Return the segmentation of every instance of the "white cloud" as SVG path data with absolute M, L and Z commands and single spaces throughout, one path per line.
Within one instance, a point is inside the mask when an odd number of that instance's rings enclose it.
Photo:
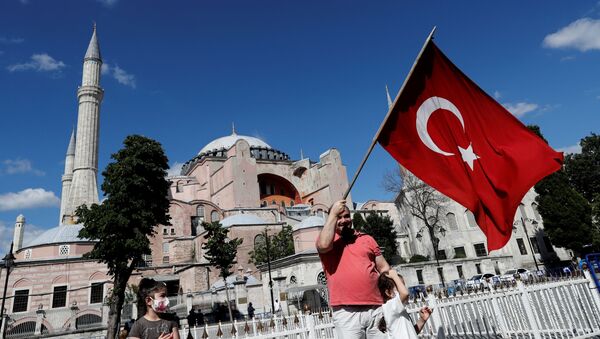
M 33 168 L 31 161 L 24 159 L 17 159 L 15 160 L 9 159 L 2 161 L 3 167 L 0 171 L 0 174 L 6 174 L 10 175 L 17 174 L 22 174 L 31 173 L 38 176 L 44 176 L 46 172 Z
M 566 154 L 578 154 L 582 152 L 581 146 L 578 142 L 577 144 L 569 146 L 558 148 L 557 150 L 565 153 Z
M 596 20 L 589 18 L 583 18 L 577 20 L 562 28 L 556 32 L 548 35 L 544 38 L 543 45 L 549 48 L 574 48 L 583 52 L 595 49 L 600 49 L 600 19 Z
M 3 44 L 19 44 L 24 42 L 24 39 L 22 38 L 14 38 L 0 37 L 0 43 Z
M 535 110 L 540 106 L 534 103 L 532 103 L 520 102 L 515 104 L 509 103 L 504 103 L 503 106 L 510 112 L 517 117 L 520 117 L 526 114 Z
M 500 99 L 502 96 L 501 92 L 500 92 L 496 90 L 493 95 L 495 99 Z
M 31 61 L 26 63 L 10 65 L 6 68 L 11 72 L 19 71 L 34 70 L 39 72 L 44 71 L 44 72 L 53 71 L 59 71 L 66 66 L 63 62 L 55 59 L 49 55 L 45 53 L 41 54 L 35 54 L 31 56 Z
M 44 190 L 43 188 L 28 188 L 24 190 L 16 193 L 11 192 L 3 194 L 0 194 L 0 211 L 17 210 L 46 207 L 56 207 L 60 206 L 60 200 L 53 192 Z
M 136 83 L 135 76 L 126 72 L 125 70 L 121 68 L 117 65 L 111 65 L 104 63 L 101 68 L 101 73 L 108 76 L 112 77 L 122 84 L 136 89 Z
M 172 164 L 168 170 L 167 173 L 168 176 L 176 176 L 180 175 L 181 170 L 183 166 L 183 163 L 176 162 Z

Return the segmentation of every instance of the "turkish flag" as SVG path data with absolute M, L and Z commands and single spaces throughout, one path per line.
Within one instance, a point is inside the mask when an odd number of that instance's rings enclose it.
M 502 248 L 510 240 L 514 216 L 521 201 L 528 190 L 544 177 L 561 168 L 563 161 L 563 154 L 555 151 L 466 76 L 441 52 L 433 42 L 429 41 L 395 103 L 377 140 L 398 162 L 423 181 L 473 212 L 479 226 L 487 237 L 487 244 L 490 251 Z

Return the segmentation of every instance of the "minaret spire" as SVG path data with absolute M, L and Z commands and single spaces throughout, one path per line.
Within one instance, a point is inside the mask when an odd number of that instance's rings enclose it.
M 393 104 L 393 102 L 390 96 L 388 87 L 386 84 L 385 89 L 386 87 L 386 92 L 388 105 L 388 109 L 391 109 Z
M 233 121 L 232 124 L 232 135 L 236 135 L 235 125 Z
M 61 222 L 67 223 L 73 220 L 75 209 L 84 204 L 89 205 L 99 202 L 97 181 L 98 161 L 99 127 L 100 106 L 104 92 L 100 85 L 100 80 L 102 60 L 98 41 L 96 27 L 94 23 L 93 32 L 84 58 L 82 84 L 77 91 L 78 103 L 78 117 L 75 142 L 75 151 L 73 163 L 73 177 L 68 196 L 68 201 L 61 215 Z
M 59 223 L 61 225 L 64 221 L 65 211 L 67 208 L 73 176 L 73 172 L 75 153 L 76 146 L 75 141 L 75 129 L 73 128 L 71 135 L 70 140 L 66 154 L 65 161 L 65 166 L 64 173 L 62 177 L 61 210 L 60 208 Z

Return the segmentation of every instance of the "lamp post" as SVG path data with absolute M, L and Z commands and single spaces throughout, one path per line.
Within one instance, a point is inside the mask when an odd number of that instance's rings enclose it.
M 265 231 L 266 248 L 267 254 L 267 262 L 269 281 L 269 285 L 271 301 L 271 310 L 272 315 L 275 315 L 274 303 L 273 288 L 273 283 L 271 273 L 270 249 L 269 237 L 268 232 L 268 228 L 266 228 Z
M 528 242 L 530 246 L 531 254 L 534 261 L 535 267 L 536 265 L 536 270 L 539 271 L 539 268 L 537 260 L 533 248 L 530 237 L 529 238 L 528 232 L 526 227 L 524 218 L 522 216 L 520 219 Z M 537 221 L 531 219 L 527 219 L 527 221 L 530 221 L 533 225 L 537 225 Z
M 440 239 L 434 235 L 434 230 L 429 228 L 428 229 L 434 251 L 434 256 L 436 261 L 436 265 L 437 265 L 436 269 L 440 278 L 442 286 L 443 287 L 445 288 L 445 281 L 442 273 L 437 269 L 439 269 L 440 265 L 439 262 L 438 251 Z M 416 237 L 418 241 L 422 241 L 423 236 L 420 232 L 424 229 L 422 227 L 421 230 L 417 233 Z M 443 227 L 439 227 L 438 232 L 443 236 L 445 236 L 446 231 Z
M 6 270 L 5 276 L 6 274 L 5 280 L 2 302 L 0 310 L 0 328 L 5 328 L 4 320 L 5 316 L 4 312 L 6 296 L 8 281 L 11 269 L 14 265 L 14 260 L 16 259 L 13 254 L 13 243 L 11 243 L 10 249 L 8 253 L 3 259 L 4 262 L 3 265 Z M 4 337 L 3 332 L 1 337 Z

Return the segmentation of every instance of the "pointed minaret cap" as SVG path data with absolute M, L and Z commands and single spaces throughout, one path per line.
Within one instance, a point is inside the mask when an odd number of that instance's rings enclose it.
M 66 155 L 75 155 L 75 137 L 74 130 L 73 130 L 71 135 L 70 140 L 67 151 Z
M 391 98 L 389 92 L 387 84 L 385 87 L 386 88 L 386 92 L 388 105 L 388 109 L 391 109 L 393 104 L 393 102 Z
M 101 61 L 101 56 L 97 37 L 96 32 L 96 23 L 94 23 L 93 28 L 93 34 L 89 43 L 87 51 L 85 55 L 84 60 L 91 59 L 93 59 Z
M 232 135 L 237 135 L 236 133 L 235 126 L 234 122 L 232 122 Z

